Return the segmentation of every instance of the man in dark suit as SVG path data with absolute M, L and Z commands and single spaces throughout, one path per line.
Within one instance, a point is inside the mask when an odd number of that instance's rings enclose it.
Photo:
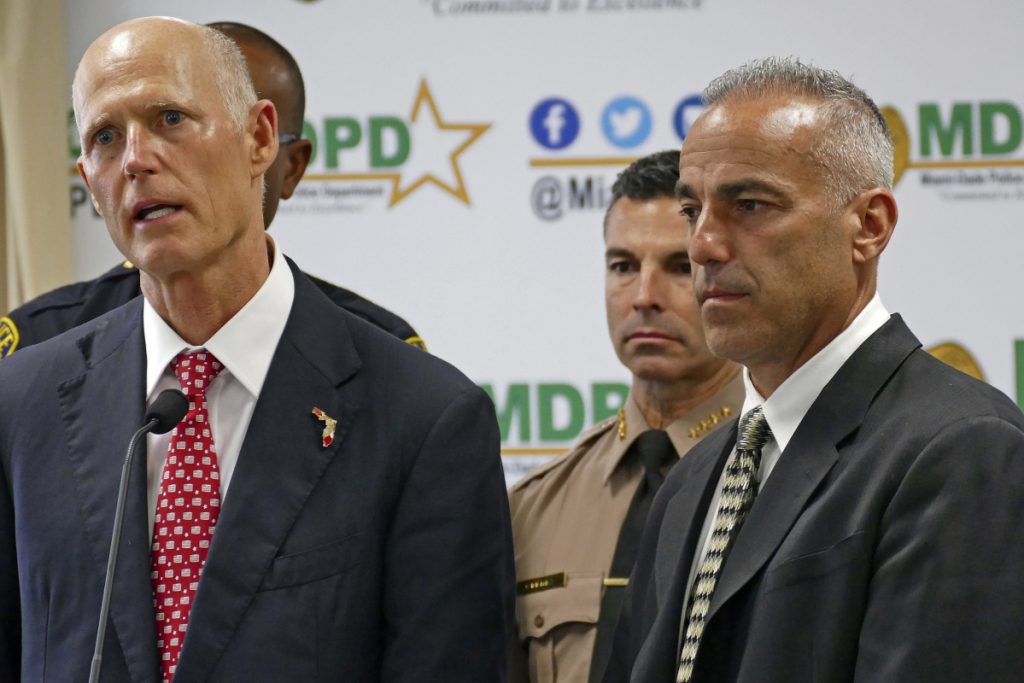
M 280 200 L 289 200 L 302 177 L 311 158 L 312 142 L 301 137 L 305 103 L 304 81 L 297 63 L 288 50 L 270 36 L 250 26 L 234 22 L 215 22 L 207 25 L 228 35 L 239 47 L 246 61 L 257 95 L 274 103 L 279 116 L 280 152 L 264 175 L 263 218 L 268 229 L 274 219 Z M 17 308 L 0 320 L 0 360 L 19 349 L 42 341 L 112 310 L 141 294 L 139 270 L 127 260 L 94 279 L 66 285 L 41 295 Z M 336 304 L 412 345 L 425 349 L 425 343 L 409 323 L 396 314 L 353 291 L 312 276 L 306 275 Z M 4 331 L 9 333 L 10 343 L 2 343 Z
M 103 659 L 103 681 L 503 681 L 506 627 L 511 617 L 513 573 L 508 515 L 493 407 L 483 393 L 455 369 L 338 308 L 281 254 L 263 228 L 261 195 L 264 174 L 279 148 L 274 104 L 257 99 L 240 53 L 229 39 L 211 29 L 167 18 L 147 18 L 115 26 L 89 47 L 75 75 L 73 97 L 83 142 L 80 170 L 117 246 L 140 268 L 143 297 L 47 342 L 22 350 L 0 366 L 0 680 L 83 681 L 89 671 L 123 446 L 142 420 L 145 403 L 166 387 L 181 385 L 190 398 L 190 411 L 172 435 L 148 436 L 146 455 L 135 460 Z
M 876 292 L 877 263 L 893 232 L 898 212 L 892 192 L 892 143 L 883 118 L 867 94 L 839 75 L 788 59 L 767 59 L 727 72 L 705 90 L 707 107 L 690 130 L 682 150 L 678 196 L 689 226 L 695 288 L 710 349 L 745 366 L 746 398 L 742 417 L 705 439 L 670 473 L 650 513 L 607 681 L 793 683 L 1020 680 L 1024 661 L 1024 418 L 1006 396 L 928 356 L 898 315 L 889 316 Z

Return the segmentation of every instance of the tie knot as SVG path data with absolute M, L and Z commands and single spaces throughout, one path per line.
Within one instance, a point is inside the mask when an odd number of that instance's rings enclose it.
M 667 433 L 662 430 L 648 430 L 637 437 L 634 446 L 647 473 L 660 473 L 661 469 L 672 463 L 678 458 L 673 445 Z
M 736 448 L 742 451 L 759 451 L 771 436 L 771 430 L 760 406 L 756 406 L 741 418 L 739 425 L 739 435 Z
M 179 354 L 172 362 L 171 366 L 179 380 L 183 392 L 188 396 L 204 395 L 209 384 L 222 370 L 223 366 L 212 353 L 205 350 L 199 350 L 192 352 Z

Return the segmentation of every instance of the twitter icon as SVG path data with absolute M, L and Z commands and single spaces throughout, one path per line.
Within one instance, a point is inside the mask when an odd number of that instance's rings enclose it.
M 602 114 L 601 121 L 603 132 L 608 141 L 617 147 L 625 149 L 634 148 L 645 142 L 650 135 L 652 128 L 652 118 L 650 110 L 644 102 L 632 96 L 621 96 L 612 100 L 605 108 Z

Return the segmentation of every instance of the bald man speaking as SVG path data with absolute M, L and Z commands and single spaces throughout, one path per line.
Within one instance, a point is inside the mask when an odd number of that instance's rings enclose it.
M 115 26 L 89 46 L 74 77 L 73 98 L 83 148 L 78 167 L 117 247 L 139 268 L 143 296 L 62 335 L 20 351 L 0 364 L 0 478 L 0 681 L 78 681 L 89 671 L 124 446 L 155 396 L 171 386 L 187 393 L 191 409 L 172 434 L 147 437 L 146 456 L 134 460 L 103 657 L 103 681 L 502 681 L 513 572 L 509 522 L 493 407 L 485 394 L 457 370 L 334 305 L 278 248 L 263 228 L 262 181 L 279 149 L 278 115 L 270 100 L 258 100 L 237 45 L 219 31 L 173 19 L 147 17 Z

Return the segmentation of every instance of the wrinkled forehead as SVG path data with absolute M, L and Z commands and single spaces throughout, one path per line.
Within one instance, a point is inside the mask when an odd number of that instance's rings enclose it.
M 190 25 L 163 22 L 155 26 L 151 23 L 115 28 L 100 37 L 87 49 L 76 70 L 73 88 L 76 110 L 80 111 L 98 94 L 110 87 L 117 87 L 121 92 L 134 84 L 136 89 L 150 86 L 193 89 L 205 82 L 213 82 L 214 75 L 204 45 Z
M 811 151 L 823 129 L 825 113 L 821 102 L 803 97 L 776 95 L 759 98 L 739 96 L 711 106 L 696 120 L 684 141 L 682 154 L 699 152 L 711 147 L 734 147 L 752 150 L 785 146 L 798 153 Z

